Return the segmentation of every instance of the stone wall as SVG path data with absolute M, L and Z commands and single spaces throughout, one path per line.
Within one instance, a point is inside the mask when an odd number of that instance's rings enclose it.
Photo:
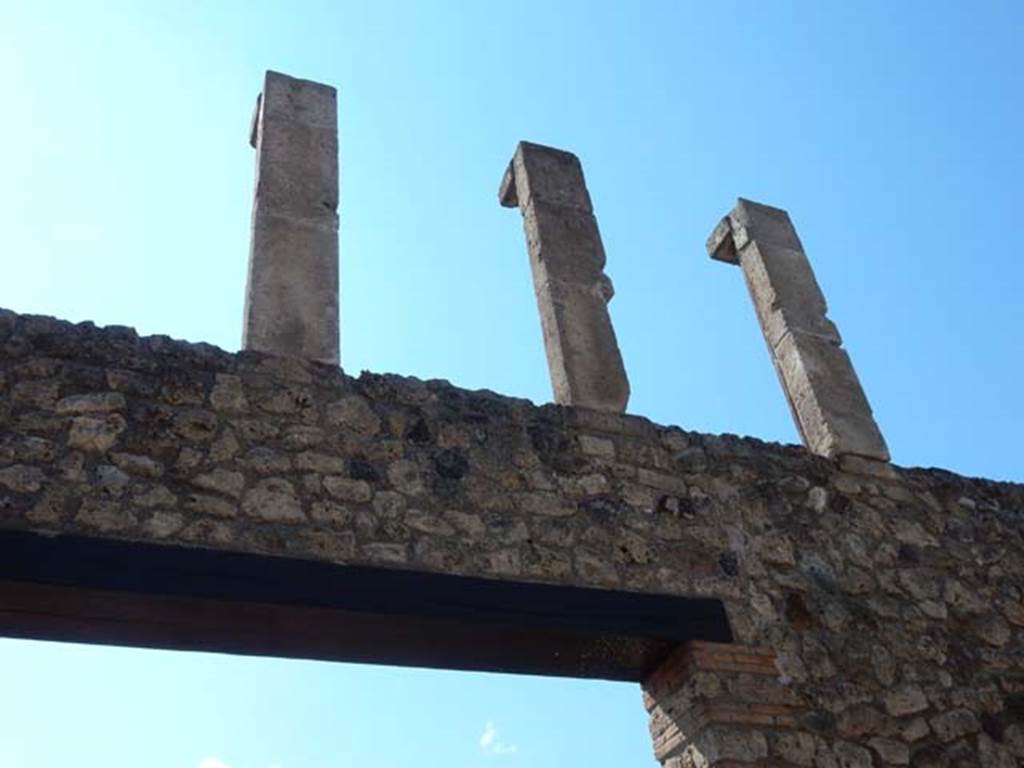
M 396 376 L 365 374 L 355 380 L 333 367 L 136 335 L 131 331 L 0 312 L 0 527 L 157 542 L 505 579 L 717 598 L 725 603 L 736 645 L 692 643 L 667 661 L 644 685 L 658 759 L 670 767 L 766 765 L 866 768 L 876 766 L 1019 765 L 1024 757 L 1024 487 L 849 458 L 837 463 L 794 447 L 659 426 L 641 418 L 550 406 Z

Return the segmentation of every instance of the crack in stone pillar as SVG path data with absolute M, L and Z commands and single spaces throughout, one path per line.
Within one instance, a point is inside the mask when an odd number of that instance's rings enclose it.
M 338 187 L 338 147 L 336 89 L 329 86 L 268 71 L 256 106 L 249 141 L 256 150 L 256 170 L 250 255 L 244 313 L 243 348 L 334 364 L 339 364 Z
M 827 317 L 827 304 L 796 232 L 786 211 L 740 198 L 735 208 L 722 219 L 709 238 L 706 247 L 711 258 L 741 266 L 768 347 L 804 445 L 813 453 L 832 458 L 850 454 L 887 462 L 890 456 L 867 399 L 835 325 Z
M 581 406 L 603 411 L 624 412 L 629 398 L 629 385 L 607 306 L 614 293 L 610 280 L 604 272 L 605 254 L 578 157 L 569 152 L 521 141 L 500 184 L 499 201 L 503 206 L 521 209 L 555 402 L 564 405 Z

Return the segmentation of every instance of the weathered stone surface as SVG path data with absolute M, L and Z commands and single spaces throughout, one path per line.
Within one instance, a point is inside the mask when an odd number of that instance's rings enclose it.
M 200 488 L 221 493 L 235 498 L 239 498 L 245 485 L 245 478 L 240 472 L 217 468 L 209 472 L 199 475 L 192 479 L 192 483 Z
M 0 470 L 0 486 L 21 493 L 28 493 L 39 491 L 45 478 L 43 471 L 37 466 L 14 465 Z
M 115 392 L 104 393 L 75 395 L 62 398 L 56 405 L 56 412 L 64 414 L 77 414 L 115 411 L 125 409 L 125 398 L 121 393 Z
M 942 742 L 951 742 L 961 737 L 975 733 L 980 730 L 980 724 L 977 715 L 973 712 L 965 708 L 961 708 L 942 713 L 929 720 L 932 730 Z
M 127 422 L 120 416 L 116 414 L 104 418 L 90 417 L 79 417 L 72 420 L 68 438 L 69 447 L 81 450 L 90 453 L 104 453 L 114 446 L 120 434 L 125 428 Z
M 270 478 L 258 482 L 253 489 L 247 492 L 243 501 L 243 509 L 248 516 L 275 522 L 299 522 L 305 519 L 301 502 L 291 482 L 280 478 Z
M 249 271 L 246 293 L 243 348 L 337 364 L 339 360 L 338 249 L 338 155 L 336 91 L 332 87 L 267 71 L 254 118 L 251 141 L 258 154 Z M 221 407 L 237 407 L 238 398 L 225 393 Z
M 222 518 L 232 518 L 238 516 L 238 508 L 237 504 L 214 495 L 195 493 L 188 496 L 185 503 L 185 508 L 189 510 L 206 516 Z
M 376 415 L 366 399 L 356 395 L 345 397 L 329 405 L 327 411 L 327 419 L 329 424 L 345 428 L 360 436 L 369 437 L 378 433 L 381 426 L 380 418 Z
M 498 198 L 502 205 L 521 208 L 555 402 L 615 412 L 624 412 L 629 396 L 629 386 L 607 307 L 614 291 L 604 271 L 605 254 L 578 158 L 571 153 L 521 141 L 503 179 Z
M 712 258 L 741 265 L 770 352 L 803 441 L 811 451 L 829 457 L 851 454 L 888 462 L 889 454 L 847 352 L 841 348 L 842 340 L 834 324 L 827 317 L 827 304 L 786 211 L 740 199 L 732 212 L 720 222 L 708 240 L 707 248 Z
M 886 711 L 891 715 L 901 717 L 923 711 L 928 708 L 928 701 L 922 690 L 915 686 L 902 686 L 889 692 L 884 699 Z
M 328 476 L 323 479 L 323 486 L 330 495 L 342 500 L 358 502 L 369 502 L 373 495 L 371 488 L 365 481 L 341 477 Z
M 129 474 L 149 478 L 157 478 L 163 474 L 163 466 L 158 462 L 147 456 L 120 452 L 113 452 L 110 457 L 114 464 Z
M 123 533 L 134 530 L 137 524 L 137 519 L 134 513 L 126 509 L 117 502 L 100 499 L 90 499 L 84 503 L 76 516 L 76 523 L 88 531 L 93 531 L 101 533 Z
M 247 410 L 248 404 L 242 386 L 240 377 L 227 374 L 217 374 L 216 383 L 210 394 L 210 403 L 217 410 L 243 412 Z
M 46 391 L 22 387 L 23 398 L 7 398 L 0 426 L 0 528 L 269 554 L 481 577 L 722 599 L 736 641 L 709 667 L 648 699 L 656 746 L 666 766 L 713 760 L 792 766 L 849 766 L 991 764 L 1024 759 L 1024 729 L 1019 718 L 1024 666 L 1024 486 L 965 478 L 937 470 L 909 470 L 852 455 L 833 462 L 796 447 L 661 428 L 641 418 L 594 410 L 532 405 L 491 394 L 394 376 L 347 377 L 335 369 L 249 353 L 233 356 L 181 343 L 15 315 L 10 334 L 20 340 L 16 355 L 0 354 L 3 394 L 47 375 Z M 80 400 L 117 405 L 117 410 L 56 414 L 61 399 L 113 392 L 125 400 Z
M 163 539 L 171 536 L 181 531 L 185 524 L 184 516 L 179 513 L 161 510 L 157 510 L 146 520 L 142 523 L 142 529 L 149 535 L 157 539 Z

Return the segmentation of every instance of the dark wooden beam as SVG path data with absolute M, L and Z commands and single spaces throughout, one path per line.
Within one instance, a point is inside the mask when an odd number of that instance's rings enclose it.
M 731 642 L 724 609 L 720 601 L 484 579 L 392 569 L 349 566 L 260 555 L 69 536 L 48 537 L 26 532 L 0 532 L 0 636 L 429 667 L 640 681 L 677 645 L 691 639 Z

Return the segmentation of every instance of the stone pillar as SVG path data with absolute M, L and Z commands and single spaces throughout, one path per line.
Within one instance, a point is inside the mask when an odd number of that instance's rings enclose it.
M 502 181 L 498 199 L 503 206 L 521 208 L 555 403 L 623 413 L 629 399 L 629 385 L 606 304 L 613 295 L 611 280 L 604 274 L 605 255 L 579 159 L 571 153 L 521 141 Z
M 816 739 L 800 727 L 807 710 L 798 691 L 783 682 L 775 664 L 775 655 L 771 650 L 740 645 L 692 641 L 683 646 L 665 661 L 643 683 L 644 704 L 650 716 L 650 728 L 656 759 L 666 768 L 792 768 L 811 765 L 816 751 Z
M 800 241 L 786 211 L 739 198 L 736 207 L 722 220 L 708 239 L 707 248 L 711 258 L 741 266 L 766 341 L 803 442 L 811 452 L 832 458 L 845 455 L 855 455 L 888 462 L 889 452 L 878 427 L 836 326 L 827 317 L 827 304 Z
M 243 348 L 335 364 L 339 362 L 338 194 L 338 150 L 336 90 L 329 86 L 268 71 L 253 119 L 250 142 L 256 150 L 256 172 L 250 256 L 244 315 Z

